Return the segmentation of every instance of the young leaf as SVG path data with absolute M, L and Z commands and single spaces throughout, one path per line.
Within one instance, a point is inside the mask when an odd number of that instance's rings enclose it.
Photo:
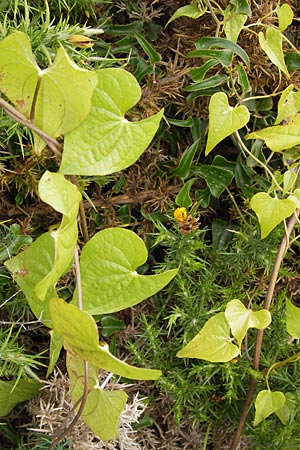
M 277 108 L 278 108 L 278 111 L 276 119 L 275 124 L 278 124 L 284 120 L 293 116 L 300 111 L 300 92 L 294 92 L 293 89 L 295 85 L 291 84 L 283 91 L 280 97 Z
M 180 190 L 175 199 L 176 204 L 182 207 L 189 208 L 192 204 L 192 200 L 190 196 L 190 191 L 194 182 L 195 182 L 195 178 L 193 178 L 185 182 L 183 186 Z
M 210 318 L 205 324 L 198 334 L 182 349 L 177 353 L 176 357 L 184 357 L 201 359 L 212 362 L 226 362 L 231 360 L 239 355 L 240 351 L 238 347 L 232 343 L 232 339 L 230 335 L 230 328 L 223 312 L 221 312 Z
M 243 105 L 233 108 L 229 106 L 226 94 L 219 92 L 221 93 L 216 93 L 211 97 L 209 107 L 209 128 L 205 154 L 208 155 L 215 146 L 224 139 L 239 129 L 246 125 L 250 118 L 249 110 Z
M 55 249 L 55 257 L 52 269 L 45 278 L 39 281 L 34 291 L 42 301 L 51 285 L 55 285 L 58 280 L 69 268 L 73 260 L 74 251 L 76 244 L 78 235 L 77 222 L 77 217 L 81 195 L 76 186 L 72 183 L 64 178 L 64 176 L 58 173 L 52 173 L 48 171 L 43 174 L 39 184 L 39 191 L 40 197 L 43 201 L 51 206 L 57 211 L 63 214 L 62 221 L 58 229 L 49 232 L 54 241 Z
M 300 114 L 296 114 L 287 124 L 283 125 L 277 125 L 253 132 L 247 135 L 245 139 L 259 139 L 264 140 L 266 144 L 272 151 L 277 152 L 288 149 L 300 144 Z
M 241 344 L 249 328 L 253 328 L 262 329 L 266 328 L 271 322 L 271 316 L 270 312 L 264 309 L 259 311 L 253 311 L 245 307 L 241 301 L 236 299 L 228 302 L 225 312 L 225 317 L 231 329 L 232 335 L 234 336 L 238 343 L 239 348 L 241 348 Z
M 0 89 L 27 118 L 34 118 L 35 125 L 54 138 L 75 128 L 84 120 L 90 110 L 92 93 L 97 83 L 97 77 L 95 73 L 79 68 L 68 56 L 63 47 L 59 48 L 54 62 L 48 69 L 42 70 L 38 67 L 33 55 L 28 37 L 23 33 L 17 32 L 10 35 L 0 43 L 0 68 L 1 78 Z M 39 137 L 35 136 L 35 148 L 38 153 L 44 148 L 45 144 Z M 37 93 L 35 108 L 31 111 L 34 97 Z M 20 70 L 15 70 L 16 65 Z M 79 94 L 84 91 L 84 95 Z
M 294 15 L 292 10 L 290 6 L 288 4 L 284 4 L 282 5 L 278 5 L 275 10 L 278 17 L 279 25 L 278 29 L 282 32 L 292 23 Z
M 224 17 L 224 31 L 227 39 L 235 43 L 236 43 L 239 35 L 247 19 L 247 15 L 243 14 L 239 14 L 236 12 L 236 8 L 231 6 L 232 5 L 228 5 L 225 10 Z
M 285 395 L 282 392 L 278 391 L 273 392 L 269 390 L 264 390 L 259 392 L 256 398 L 255 403 L 255 416 L 253 425 L 255 426 L 257 425 L 274 412 L 278 410 L 283 407 L 286 401 Z
M 103 440 L 108 440 L 115 439 L 118 434 L 118 426 L 121 413 L 125 407 L 127 399 L 127 394 L 122 390 L 108 391 L 104 390 L 99 386 L 98 371 L 95 367 L 89 365 L 88 370 L 88 383 L 89 391 L 84 409 L 80 417 L 94 433 Z M 80 358 L 71 352 L 67 353 L 67 368 L 70 380 L 71 396 L 74 405 L 82 398 L 84 387 L 84 361 Z
M 141 91 L 138 83 L 132 74 L 122 69 L 116 68 L 101 69 L 97 72 L 98 78 L 98 84 L 93 94 L 91 111 L 83 123 L 65 136 L 64 149 L 60 172 L 66 174 L 89 175 L 107 175 L 122 170 L 134 163 L 150 143 L 158 127 L 164 111 L 161 111 L 155 115 L 140 121 L 130 121 L 125 118 L 125 113 L 137 103 L 141 95 Z
M 275 227 L 285 219 L 291 216 L 295 210 L 296 206 L 294 201 L 290 199 L 280 199 L 272 197 L 268 194 L 263 192 L 254 195 L 251 200 L 250 205 L 255 212 L 258 218 L 260 224 L 261 230 L 261 239 L 265 238 Z
M 286 392 L 285 395 L 286 400 L 283 406 L 275 411 L 275 413 L 278 417 L 284 426 L 294 415 L 295 413 L 295 395 L 290 392 Z
M 88 313 L 79 309 L 75 306 L 67 303 L 63 300 L 58 298 L 51 298 L 49 306 L 53 324 L 54 331 L 64 339 L 64 346 L 67 350 L 71 350 L 84 360 L 96 367 L 109 371 L 126 378 L 141 380 L 153 380 L 161 377 L 161 370 L 147 369 L 131 366 L 120 360 L 111 354 L 107 344 L 98 342 L 99 340 L 97 325 L 92 316 Z
M 94 235 L 82 250 L 80 261 L 82 284 L 83 308 L 91 314 L 105 314 L 121 310 L 134 305 L 153 295 L 169 283 L 176 274 L 178 270 L 170 270 L 165 272 L 152 275 L 140 275 L 136 272 L 136 268 L 144 264 L 147 258 L 147 251 L 143 240 L 137 236 L 134 232 L 120 228 L 112 228 L 103 230 Z M 73 301 L 75 301 L 77 293 L 75 291 Z
M 205 13 L 207 9 L 205 6 L 203 9 L 200 9 L 200 5 L 197 5 L 193 3 L 192 4 L 181 7 L 173 14 L 169 20 L 166 25 L 167 26 L 173 21 L 183 16 L 188 17 L 195 19 L 199 18 L 200 17 L 205 14 Z
M 273 64 L 274 64 L 289 78 L 290 76 L 285 63 L 284 58 L 282 47 L 282 35 L 280 31 L 271 27 L 266 30 L 266 36 L 264 36 L 263 32 L 259 32 L 259 42 L 262 49 L 267 55 Z
M 0 417 L 7 416 L 17 403 L 23 402 L 32 398 L 36 396 L 41 388 L 45 385 L 45 384 L 30 380 L 22 380 L 0 381 Z
M 291 301 L 287 299 L 286 302 L 286 322 L 287 332 L 293 337 L 297 339 L 300 339 L 300 308 L 294 305 Z

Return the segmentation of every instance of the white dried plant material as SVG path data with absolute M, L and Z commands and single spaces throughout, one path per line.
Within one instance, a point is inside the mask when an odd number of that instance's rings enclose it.
M 29 412 L 33 417 L 33 427 L 29 430 L 46 434 L 52 434 L 64 421 L 72 407 L 68 379 L 60 370 L 55 370 L 54 374 L 52 379 L 48 381 L 38 397 L 29 402 L 28 407 Z M 131 403 L 127 404 L 121 414 L 119 424 L 119 435 L 117 439 L 106 442 L 103 441 L 93 434 L 83 421 L 79 420 L 71 431 L 68 438 L 72 444 L 74 450 L 142 450 L 137 440 L 137 432 L 132 429 L 132 423 L 137 423 L 145 410 L 144 398 L 139 398 L 138 392 L 133 398 Z M 123 389 L 130 386 L 122 384 L 119 384 L 113 381 L 106 384 L 106 389 Z M 107 374 L 102 374 L 100 383 L 106 379 Z

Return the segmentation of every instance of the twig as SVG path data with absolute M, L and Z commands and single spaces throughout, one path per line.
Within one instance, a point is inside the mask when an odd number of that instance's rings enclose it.
M 264 308 L 268 311 L 270 308 L 274 294 L 275 286 L 277 281 L 279 270 L 288 247 L 289 237 L 297 221 L 299 214 L 299 210 L 297 210 L 290 218 L 286 228 L 286 232 L 279 247 L 275 260 L 267 292 L 264 303 Z M 242 431 L 244 427 L 249 407 L 250 406 L 257 382 L 252 376 L 250 383 L 248 392 L 235 436 L 232 444 L 229 450 L 236 450 L 239 444 Z M 264 330 L 258 330 L 256 341 L 255 354 L 253 364 L 253 369 L 257 371 L 259 368 L 260 357 Z
M 46 133 L 42 130 L 37 127 L 14 107 L 7 102 L 2 98 L 0 96 L 0 105 L 7 114 L 16 121 L 35 132 L 40 138 L 44 140 L 44 141 L 53 152 L 53 153 L 61 158 L 62 152 L 62 147 L 57 141 L 57 140 L 51 137 Z
M 84 366 L 84 381 L 83 392 L 82 396 L 80 400 L 80 405 L 78 411 L 74 417 L 70 422 L 68 415 L 61 426 L 59 427 L 53 435 L 51 444 L 49 450 L 53 450 L 57 443 L 66 437 L 74 427 L 80 418 L 86 404 L 87 398 L 89 392 L 88 383 L 88 362 L 83 360 Z M 77 294 L 77 300 L 78 308 L 82 310 L 82 297 L 81 278 L 79 260 L 79 256 L 78 247 L 76 246 L 74 251 L 75 269 L 76 276 Z M 74 411 L 72 409 L 70 412 Z

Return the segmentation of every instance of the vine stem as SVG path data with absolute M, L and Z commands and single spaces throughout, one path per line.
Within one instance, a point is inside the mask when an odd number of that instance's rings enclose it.
M 7 114 L 16 121 L 35 132 L 40 138 L 44 140 L 44 141 L 57 157 L 58 155 L 61 159 L 62 151 L 62 147 L 57 140 L 51 137 L 46 133 L 35 125 L 14 107 L 10 104 L 0 97 L 0 105 Z
M 88 387 L 88 362 L 83 360 L 84 366 L 84 381 L 83 392 L 82 396 L 80 400 L 80 405 L 76 414 L 71 421 L 69 419 L 70 413 L 74 410 L 72 409 L 60 427 L 56 431 L 53 435 L 51 444 L 48 450 L 54 450 L 55 446 L 63 439 L 67 436 L 74 427 L 80 418 L 86 404 L 87 398 L 89 392 Z M 82 301 L 82 292 L 81 277 L 79 259 L 79 253 L 77 245 L 74 251 L 74 261 L 76 277 L 77 293 L 77 302 L 78 308 L 82 310 L 83 306 Z
M 280 267 L 289 245 L 289 238 L 295 225 L 297 222 L 299 214 L 299 210 L 297 210 L 290 218 L 287 225 L 285 234 L 278 249 L 269 283 L 264 303 L 264 309 L 269 310 L 271 305 Z M 241 435 L 244 427 L 250 404 L 251 404 L 257 381 L 252 377 L 250 381 L 248 393 L 244 405 L 237 430 L 236 431 L 234 439 L 230 448 L 230 450 L 236 450 L 239 444 Z M 260 357 L 264 330 L 262 329 L 257 332 L 254 361 L 253 362 L 253 369 L 257 371 L 259 368 Z

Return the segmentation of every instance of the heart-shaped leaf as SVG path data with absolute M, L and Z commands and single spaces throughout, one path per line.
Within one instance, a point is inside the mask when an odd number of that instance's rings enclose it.
M 285 395 L 286 400 L 283 406 L 275 411 L 275 413 L 278 417 L 284 426 L 294 415 L 295 413 L 295 396 L 294 394 L 290 392 L 286 392 Z
M 65 135 L 64 149 L 60 171 L 65 174 L 90 175 L 105 175 L 119 171 L 134 163 L 150 143 L 159 126 L 163 111 L 149 118 L 139 121 L 130 121 L 125 118 L 125 113 L 137 103 L 141 95 L 141 91 L 138 83 L 132 74 L 122 69 L 116 68 L 98 70 L 98 84 L 93 94 L 91 111 L 85 121 L 76 129 Z
M 209 106 L 209 128 L 207 141 L 205 154 L 208 155 L 215 146 L 224 139 L 239 129 L 246 125 L 249 120 L 250 116 L 248 109 L 244 105 L 233 108 L 229 106 L 226 94 L 222 92 L 214 93 L 211 98 Z
M 80 262 L 82 285 L 83 308 L 91 314 L 105 314 L 121 310 L 134 305 L 147 298 L 153 295 L 169 283 L 176 274 L 178 270 L 171 270 L 157 274 L 144 276 L 137 273 L 136 269 L 147 261 L 147 251 L 143 240 L 137 236 L 134 232 L 120 228 L 112 228 L 103 230 L 94 235 L 85 246 L 82 251 Z M 76 301 L 76 291 L 72 302 Z
M 255 403 L 255 416 L 253 425 L 255 426 L 257 425 L 274 412 L 278 410 L 283 407 L 286 401 L 285 395 L 282 392 L 278 391 L 273 392 L 269 390 L 264 390 L 259 392 L 256 398 Z
M 225 317 L 231 329 L 232 335 L 234 336 L 238 343 L 239 348 L 241 348 L 241 344 L 249 328 L 253 328 L 262 329 L 267 327 L 271 322 L 271 316 L 270 312 L 264 309 L 259 311 L 253 311 L 245 307 L 241 301 L 236 299 L 229 302 L 226 307 L 225 313 Z
M 261 239 L 265 238 L 275 227 L 285 219 L 291 216 L 295 210 L 296 206 L 295 202 L 291 199 L 280 199 L 272 197 L 266 193 L 258 193 L 253 196 L 250 203 L 251 208 L 255 211 L 259 221 L 261 229 Z
M 48 69 L 42 70 L 38 67 L 33 55 L 28 37 L 24 33 L 15 32 L 3 40 L 0 44 L 0 89 L 10 100 L 27 118 L 34 119 L 34 124 L 51 136 L 55 138 L 77 127 L 85 118 L 90 111 L 92 94 L 97 82 L 97 75 L 92 72 L 79 68 L 68 56 L 63 47 L 59 48 L 54 62 Z M 35 135 L 35 148 L 38 153 L 44 148 L 45 144 L 39 137 Z
M 118 427 L 120 415 L 124 408 L 127 400 L 127 395 L 123 390 L 105 391 L 99 386 L 98 373 L 97 369 L 90 365 L 88 367 L 88 382 L 89 392 L 87 397 L 85 406 L 81 415 L 81 418 L 95 434 L 103 440 L 110 440 L 116 438 L 118 434 Z M 84 389 L 84 361 L 73 353 L 68 351 L 67 356 L 67 367 L 70 381 L 71 395 L 73 403 L 76 404 L 82 397 Z
M 176 357 L 184 357 L 201 359 L 212 362 L 227 362 L 238 356 L 240 352 L 238 347 L 232 343 L 232 338 L 230 335 L 230 328 L 223 312 L 221 312 L 210 318 L 205 324 L 198 334 L 182 349 L 177 353 Z
M 281 32 L 285 30 L 292 23 L 293 19 L 294 16 L 293 11 L 290 6 L 286 3 L 282 5 L 278 5 L 275 10 L 278 17 L 279 25 L 279 27 L 278 27 Z
M 91 314 L 81 310 L 75 306 L 67 303 L 63 300 L 58 298 L 52 298 L 49 305 L 54 331 L 64 339 L 64 346 L 67 350 L 71 350 L 81 358 L 97 368 L 101 368 L 127 378 L 141 380 L 152 380 L 161 377 L 161 370 L 147 369 L 131 366 L 120 360 L 111 354 L 107 344 L 98 342 L 99 340 L 97 325 Z
M 262 49 L 267 55 L 273 64 L 274 64 L 289 78 L 290 76 L 284 60 L 284 56 L 282 48 L 282 35 L 280 31 L 274 28 L 269 27 L 266 32 L 266 36 L 261 32 L 259 32 L 259 42 Z
M 272 151 L 277 152 L 288 149 L 300 144 L 300 114 L 296 114 L 289 122 L 283 125 L 278 125 L 270 127 L 257 131 L 251 133 L 246 136 L 246 139 L 259 139 L 264 140 L 266 144 Z
M 5 262 L 5 265 L 13 275 L 14 279 L 19 285 L 26 297 L 30 307 L 36 317 L 43 322 L 46 326 L 51 327 L 51 320 L 49 312 L 49 299 L 56 296 L 54 285 L 50 286 L 46 296 L 42 302 L 35 292 L 35 288 L 37 284 L 47 277 L 48 273 L 50 273 L 53 267 L 55 258 L 55 250 L 54 241 L 48 232 L 39 237 L 27 248 L 16 256 Z

